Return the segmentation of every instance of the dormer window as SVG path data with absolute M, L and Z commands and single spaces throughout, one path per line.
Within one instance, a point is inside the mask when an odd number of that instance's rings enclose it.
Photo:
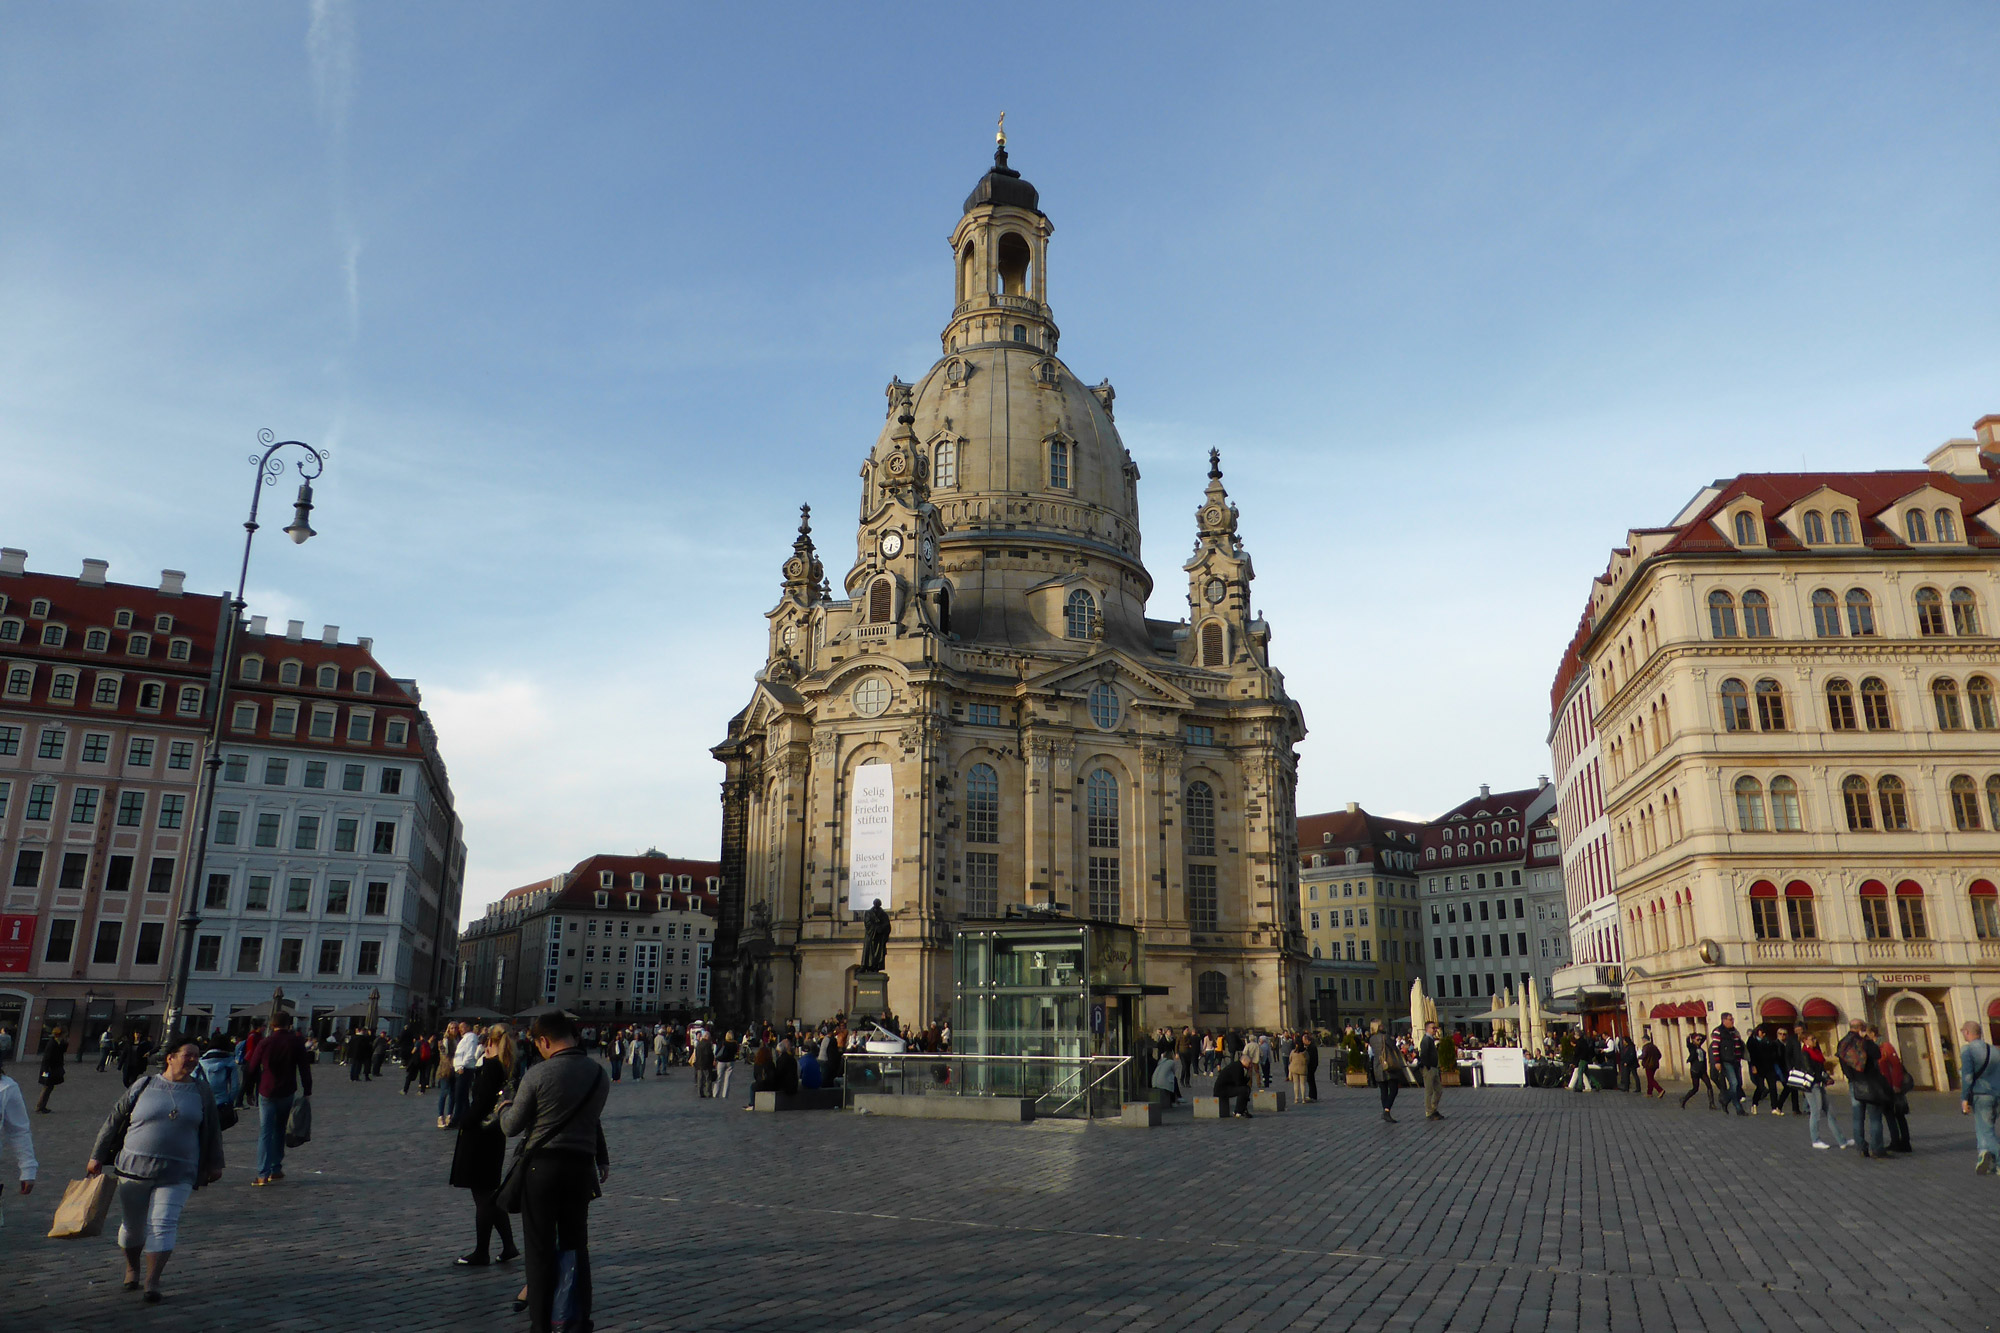
M 87 651 L 96 652 L 103 652 L 109 649 L 109 633 L 102 629 L 91 629 L 86 634 L 85 647 Z
M 133 613 L 127 609 L 122 609 L 115 612 L 114 619 L 114 628 L 121 629 L 130 629 L 133 623 Z
M 1929 542 L 1928 527 L 1924 513 L 1918 509 L 1911 509 L 1905 513 L 1905 530 L 1908 540 L 1913 544 L 1920 544 Z
M 0 620 L 0 642 L 19 642 L 22 636 L 23 628 L 23 622 L 17 619 Z
M 635 892 L 627 894 L 626 899 L 628 909 L 633 910 L 640 910 L 641 906 L 641 894 Z
M 129 636 L 127 648 L 128 655 L 142 657 L 148 656 L 150 652 L 150 636 L 143 633 L 134 633 Z
M 386 726 L 385 733 L 386 743 L 396 746 L 401 746 L 406 743 L 407 735 L 407 723 L 405 719 L 396 718 L 389 721 Z
M 1811 545 L 1823 544 L 1826 540 L 1826 532 L 1823 517 L 1818 511 L 1808 511 L 1803 517 L 1803 526 L 1804 540 Z
M 245 657 L 242 662 L 239 671 L 240 679 L 246 682 L 256 682 L 261 681 L 263 672 L 263 660 L 259 657 Z
M 66 637 L 66 630 L 64 626 L 57 624 L 49 624 L 44 627 L 41 638 L 43 646 L 52 647 L 63 647 Z
M 1737 546 L 1753 546 L 1759 544 L 1756 515 L 1746 509 L 1736 513 L 1732 522 Z
M 1934 528 L 1937 542 L 1956 542 L 1958 539 L 1955 519 L 1949 509 L 1938 509 L 1934 515 Z
M 1071 639 L 1086 640 L 1093 638 L 1098 625 L 1099 615 L 1097 603 L 1091 593 L 1084 589 L 1074 589 L 1069 593 L 1065 603 L 1065 619 L 1066 637 Z
M 301 664 L 295 660 L 289 660 L 281 664 L 280 673 L 280 684 L 287 686 L 296 686 L 300 684 L 302 673 Z
M 185 638 L 175 638 L 170 641 L 169 654 L 169 659 L 175 661 L 188 661 L 191 657 L 191 641 Z
M 600 871 L 600 882 L 601 886 L 608 889 L 614 886 L 614 873 L 608 870 Z
M 594 896 L 595 906 L 601 909 L 608 907 L 609 894 L 600 890 Z M 590 923 L 590 933 L 595 933 L 596 923 L 593 919 Z
M 174 623 L 172 615 L 162 614 L 155 617 L 154 628 L 157 633 L 171 633 Z
M 30 613 L 31 618 L 46 618 L 50 611 L 50 603 L 48 599 L 35 599 L 31 602 Z
M 1833 542 L 1837 544 L 1851 544 L 1855 541 L 1853 521 L 1849 513 L 1844 510 L 1834 510 L 1831 516 Z
M 371 670 L 362 669 L 355 672 L 352 678 L 352 688 L 356 693 L 373 693 L 375 678 L 374 674 Z
M 937 488 L 952 488 L 956 486 L 956 452 L 954 440 L 944 439 L 937 444 L 934 451 L 933 486 Z
M 1068 442 L 1057 439 L 1049 442 L 1049 483 L 1052 489 L 1070 489 L 1070 454 Z

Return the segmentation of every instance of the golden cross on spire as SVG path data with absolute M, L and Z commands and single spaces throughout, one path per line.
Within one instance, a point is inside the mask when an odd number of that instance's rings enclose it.
M 998 129 L 996 135 L 996 144 L 1003 148 L 1006 143 L 1005 120 L 1006 113 L 1002 111 L 999 116 Z

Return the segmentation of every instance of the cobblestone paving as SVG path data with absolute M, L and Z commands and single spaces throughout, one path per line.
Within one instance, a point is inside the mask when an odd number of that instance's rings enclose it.
M 1382 1124 L 1373 1090 L 1327 1089 L 1325 1101 L 1247 1122 L 1193 1122 L 1183 1110 L 1153 1132 L 895 1120 L 838 1113 L 754 1115 L 694 1097 L 687 1072 L 615 1088 L 607 1123 L 615 1170 L 591 1221 L 600 1330 L 1107 1329 L 1675 1330 L 1982 1329 L 2000 1309 L 2000 1179 L 1973 1176 L 1969 1126 L 1946 1095 L 1916 1098 L 1915 1157 L 1873 1164 L 1848 1151 L 1809 1151 L 1804 1117 L 1738 1119 L 1624 1095 L 1522 1090 L 1449 1090 L 1443 1123 L 1424 1123 L 1418 1096 L 1403 1099 L 1397 1125 Z M 122 1292 L 112 1240 L 48 1241 L 49 1218 L 119 1084 L 83 1065 L 57 1093 L 58 1114 L 33 1116 L 43 1183 L 27 1201 L 10 1192 L 0 1242 L 0 1330 L 9 1333 L 143 1329 L 414 1330 L 526 1328 L 509 1310 L 515 1271 L 454 1269 L 450 1260 L 471 1247 L 470 1197 L 445 1185 L 452 1136 L 433 1128 L 434 1098 L 400 1097 L 395 1082 L 321 1080 L 314 1143 L 291 1153 L 280 1187 L 252 1190 L 254 1118 L 228 1133 L 229 1174 L 190 1202 L 161 1307 Z

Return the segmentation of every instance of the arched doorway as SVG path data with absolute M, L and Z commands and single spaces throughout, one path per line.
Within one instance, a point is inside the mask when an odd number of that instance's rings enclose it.
M 1887 1028 L 1883 1037 L 1894 1044 L 1917 1090 L 1933 1090 L 1943 1086 L 1939 1076 L 1943 1063 L 1938 1044 L 1936 1012 L 1928 999 L 1914 992 L 1901 992 L 1890 999 L 1883 1007 Z

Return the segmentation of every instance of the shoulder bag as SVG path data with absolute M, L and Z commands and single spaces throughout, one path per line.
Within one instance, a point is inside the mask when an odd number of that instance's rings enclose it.
M 540 1143 L 530 1146 L 525 1139 L 495 1194 L 495 1204 L 508 1213 L 521 1213 L 527 1165 L 533 1154 L 546 1146 L 562 1133 L 593 1096 L 604 1076 L 603 1069 L 598 1067 L 597 1077 L 584 1097 L 554 1126 L 542 1138 Z

